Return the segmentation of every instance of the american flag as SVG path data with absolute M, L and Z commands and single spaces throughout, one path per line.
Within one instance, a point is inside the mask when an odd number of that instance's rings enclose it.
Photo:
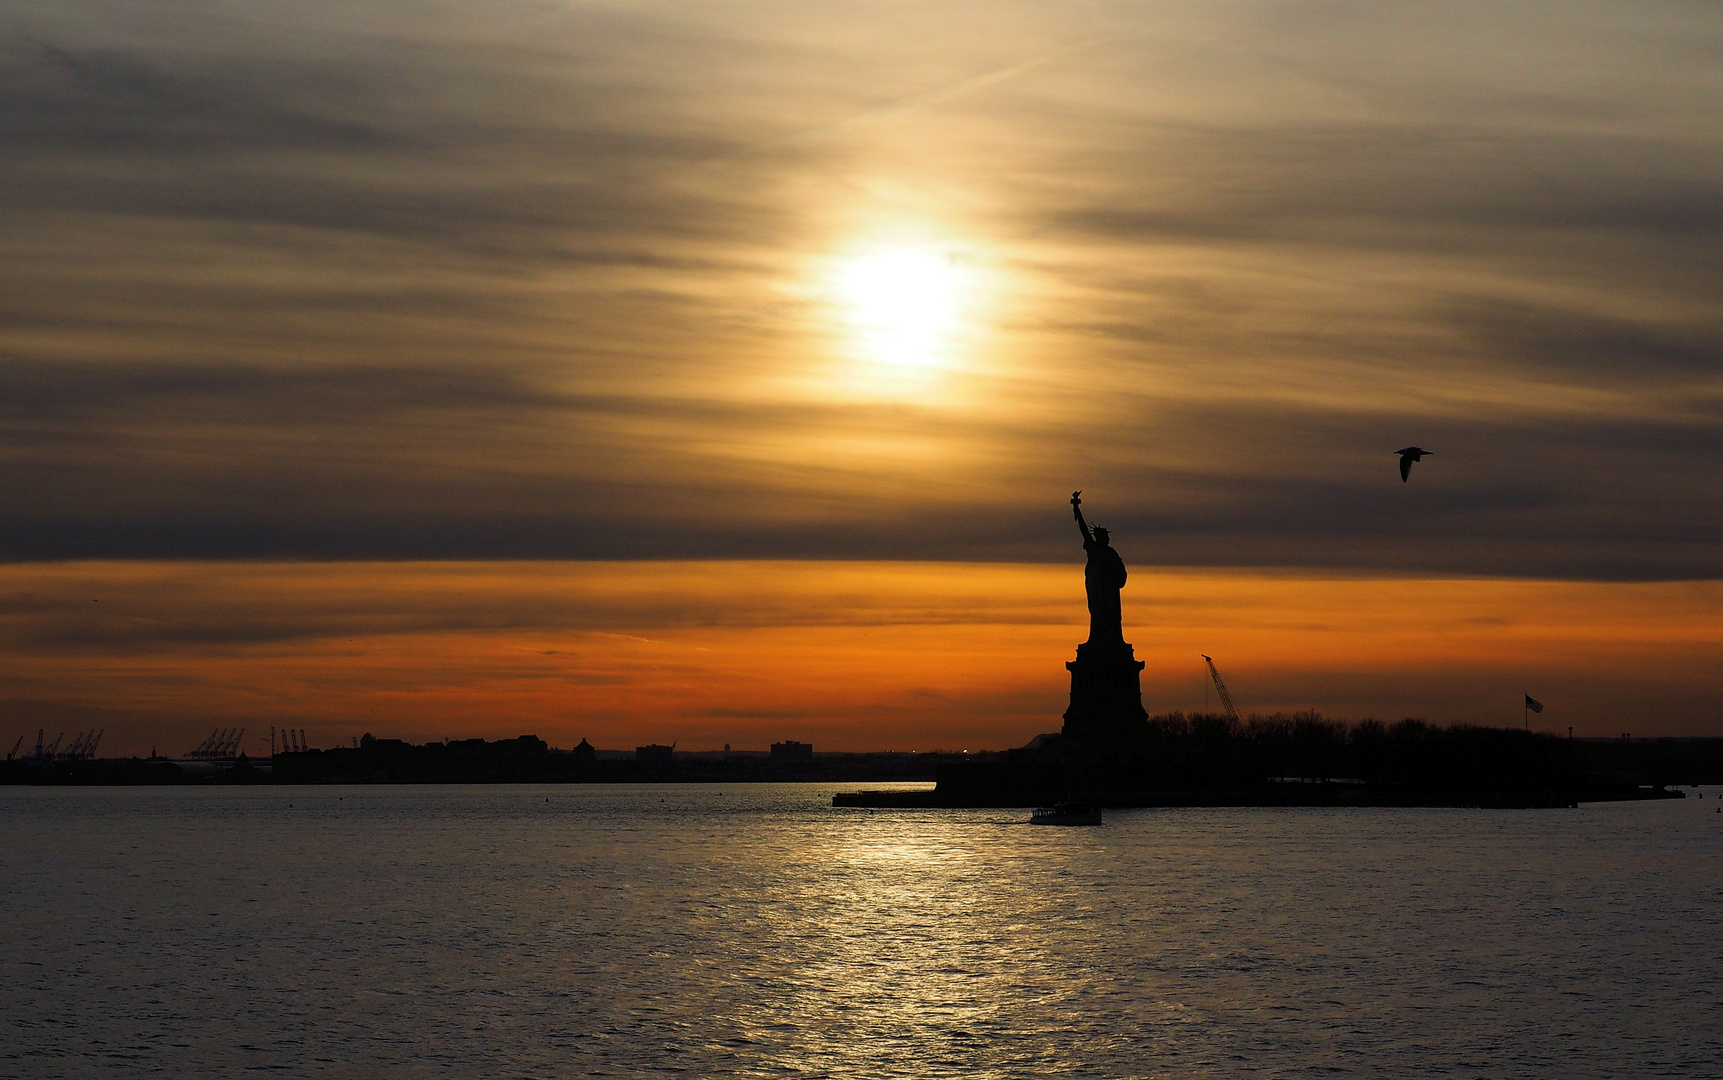
M 1543 704 L 1527 694 L 1525 697 L 1525 708 L 1537 713 L 1541 713 L 1544 708 Z

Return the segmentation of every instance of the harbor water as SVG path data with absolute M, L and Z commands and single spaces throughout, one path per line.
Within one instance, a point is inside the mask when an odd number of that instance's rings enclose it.
M 0 1076 L 575 1077 L 579 1076 L 1088 1077 L 1723 1077 L 1723 802 L 1713 788 L 1676 800 L 1537 811 L 1192 809 L 1108 812 L 1103 828 L 1029 828 L 1027 811 L 864 811 L 831 808 L 834 784 L 813 785 L 0 789 Z

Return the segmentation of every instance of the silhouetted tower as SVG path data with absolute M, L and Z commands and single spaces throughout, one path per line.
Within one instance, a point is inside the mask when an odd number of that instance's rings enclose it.
M 1201 656 L 1206 662 L 1219 696 L 1221 702 L 1228 716 L 1235 720 L 1239 720 L 1239 714 L 1221 677 L 1210 656 L 1205 654 Z
M 580 743 L 573 749 L 572 754 L 576 765 L 580 767 L 590 767 L 596 763 L 596 750 L 584 736 Z

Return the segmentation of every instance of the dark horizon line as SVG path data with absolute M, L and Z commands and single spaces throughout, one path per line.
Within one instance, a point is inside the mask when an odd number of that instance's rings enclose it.
M 466 553 L 324 554 L 261 548 L 243 552 L 229 551 L 201 553 L 87 549 L 75 553 L 0 549 L 0 567 L 22 567 L 77 563 L 260 564 L 312 566 L 354 564 L 520 563 L 635 564 L 672 563 L 837 563 L 1081 566 L 1081 561 L 1065 555 L 1023 553 L 1019 556 L 982 554 L 959 558 L 906 554 L 844 554 L 827 551 L 798 554 L 659 552 L 644 554 L 550 554 Z M 1537 572 L 1418 566 L 1410 563 L 1351 563 L 1319 559 L 1268 562 L 1175 560 L 1161 561 L 1136 556 L 1130 565 L 1145 570 L 1199 570 L 1310 574 L 1350 578 L 1529 581 L 1592 584 L 1645 584 L 1723 581 L 1723 569 L 1622 567 L 1580 573 L 1576 567 Z

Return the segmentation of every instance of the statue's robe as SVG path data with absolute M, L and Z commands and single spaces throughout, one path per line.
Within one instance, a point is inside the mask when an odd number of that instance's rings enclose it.
M 1126 582 L 1127 572 L 1121 557 L 1108 543 L 1087 538 L 1084 545 L 1087 554 L 1085 584 L 1091 623 L 1088 644 L 1123 644 L 1120 591 Z

